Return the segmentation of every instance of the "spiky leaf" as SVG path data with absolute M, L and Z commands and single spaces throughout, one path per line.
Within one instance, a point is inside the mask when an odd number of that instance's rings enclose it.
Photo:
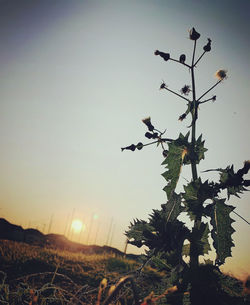
M 208 239 L 208 236 L 210 232 L 208 224 L 202 222 L 198 230 L 194 230 L 193 228 L 192 237 L 194 241 L 197 245 L 198 254 L 201 255 L 207 254 L 211 249 L 210 246 Z
M 155 226 L 156 227 L 157 226 L 157 222 L 159 218 L 164 219 L 165 222 L 170 222 L 176 220 L 177 218 L 184 209 L 181 205 L 181 195 L 178 195 L 174 192 L 171 197 L 167 202 L 167 203 L 161 205 L 162 210 L 153 210 L 153 214 L 149 215 L 151 216 L 151 224 Z
M 232 238 L 232 234 L 236 231 L 231 226 L 234 221 L 235 220 L 231 219 L 229 214 L 234 210 L 234 206 L 226 205 L 225 203 L 225 199 L 214 199 L 214 202 L 207 207 L 208 214 L 211 218 L 211 224 L 213 227 L 211 234 L 213 241 L 213 245 L 216 250 L 217 255 L 217 259 L 216 261 L 219 265 L 224 263 L 226 258 L 231 256 L 231 249 L 234 245 Z
M 129 243 L 136 246 L 140 248 L 142 246 L 145 244 L 144 240 L 144 236 L 145 232 L 151 232 L 155 229 L 153 227 L 149 225 L 149 223 L 143 220 L 139 220 L 137 219 L 132 223 L 130 223 L 129 229 L 130 230 L 126 231 L 126 236 L 128 237 Z
M 163 163 L 161 164 L 166 165 L 167 171 L 162 174 L 162 176 L 166 179 L 167 183 L 163 190 L 167 193 L 167 196 L 169 200 L 176 187 L 180 175 L 181 169 L 183 162 L 183 160 L 188 151 L 188 138 L 189 134 L 185 135 L 184 137 L 181 133 L 179 137 L 179 138 L 173 142 L 169 143 L 169 147 L 168 154 Z
M 243 181 L 242 175 L 238 175 L 240 174 L 234 172 L 234 169 L 232 164 L 231 168 L 229 165 L 226 169 L 220 169 L 220 179 L 221 187 L 227 189 L 227 192 L 228 198 L 232 195 L 239 197 L 238 193 L 239 194 L 246 190 L 243 185 L 242 186 L 244 179 Z
M 203 204 L 207 199 L 211 199 L 214 197 L 215 193 L 214 189 L 213 184 L 209 183 L 207 179 L 203 184 L 200 177 L 194 181 L 190 182 L 187 186 L 184 186 L 185 193 L 182 194 L 184 199 L 185 199 L 186 210 L 188 213 L 192 221 L 194 219 L 194 215 L 198 216 L 196 215 L 202 216 L 204 208 L 203 209 Z
M 194 232 L 192 232 L 192 236 L 193 242 L 197 243 L 197 246 L 198 254 L 201 255 L 207 254 L 211 249 L 208 239 L 208 236 L 210 232 L 208 224 L 202 223 L 201 224 L 199 230 L 196 230 L 194 234 Z M 191 255 L 190 254 L 190 242 L 184 245 L 183 246 L 182 251 L 182 255 L 187 256 Z

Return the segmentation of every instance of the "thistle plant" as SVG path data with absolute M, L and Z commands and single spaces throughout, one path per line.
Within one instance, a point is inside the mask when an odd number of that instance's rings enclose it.
M 165 61 L 173 61 L 190 70 L 191 85 L 184 84 L 179 93 L 169 88 L 164 81 L 159 88 L 177 96 L 186 103 L 186 109 L 179 117 L 180 121 L 191 118 L 188 132 L 184 135 L 180 133 L 177 139 L 164 137 L 165 131 L 157 130 L 149 117 L 142 121 L 148 129 L 144 136 L 152 142 L 144 144 L 140 142 L 122 148 L 122 151 L 127 150 L 133 151 L 142 149 L 146 146 L 155 144 L 162 147 L 164 160 L 162 164 L 167 169 L 162 175 L 166 181 L 166 185 L 163 189 L 167 196 L 167 202 L 161 205 L 161 209 L 152 211 L 147 221 L 136 219 L 132 222 L 126 234 L 129 243 L 138 247 L 147 246 L 146 254 L 158 266 L 171 274 L 171 284 L 178 286 L 179 291 L 183 291 L 191 286 L 190 294 L 191 304 L 201 304 L 199 283 L 197 276 L 202 268 L 198 257 L 208 253 L 211 247 L 208 237 L 211 236 L 213 246 L 216 253 L 216 259 L 211 268 L 219 271 L 219 266 L 225 263 L 225 259 L 231 256 L 231 249 L 234 245 L 232 238 L 234 230 L 232 226 L 234 220 L 229 216 L 236 208 L 226 202 L 233 195 L 238 196 L 250 185 L 250 181 L 245 178 L 250 168 L 250 161 L 245 161 L 243 165 L 239 170 L 235 171 L 233 165 L 223 168 L 211 169 L 220 173 L 219 181 L 215 182 L 207 180 L 205 181 L 198 175 L 197 166 L 205 157 L 206 148 L 202 135 L 196 136 L 196 127 L 199 110 L 205 103 L 216 101 L 216 95 L 207 96 L 212 90 L 227 78 L 227 71 L 223 69 L 218 70 L 215 75 L 217 80 L 213 86 L 207 90 L 200 96 L 196 95 L 195 71 L 200 61 L 204 55 L 211 51 L 211 38 L 207 39 L 200 56 L 196 58 L 197 42 L 201 35 L 193 28 L 189 32 L 189 37 L 193 44 L 191 63 L 186 63 L 186 54 L 181 54 L 178 60 L 173 58 L 168 53 L 156 50 L 154 54 L 160 57 Z M 185 165 L 191 166 L 192 180 L 183 186 L 184 192 L 176 193 L 176 187 L 180 176 L 181 168 Z M 178 217 L 182 212 L 186 212 L 192 222 L 191 230 Z M 222 197 L 225 189 L 227 193 L 227 199 Z M 184 260 L 184 256 L 189 256 L 190 261 Z

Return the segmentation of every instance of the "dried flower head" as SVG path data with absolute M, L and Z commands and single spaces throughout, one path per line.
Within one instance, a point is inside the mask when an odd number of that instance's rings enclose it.
M 181 88 L 180 92 L 185 95 L 188 95 L 189 94 L 191 90 L 189 85 L 186 85 L 182 88 Z
M 216 95 L 214 95 L 211 100 L 214 102 L 215 100 L 216 102 Z
M 245 173 L 249 173 L 248 172 L 250 168 L 250 160 L 246 160 L 245 162 L 244 160 L 244 167 Z
M 221 70 L 219 70 L 215 73 L 215 77 L 219 79 L 220 80 L 226 79 L 227 77 L 227 70 L 219 69 Z
M 165 83 L 163 81 L 162 84 L 160 86 L 160 90 L 163 89 L 165 89 L 167 87 Z
M 149 117 L 146 118 L 141 121 L 147 126 L 149 131 L 153 131 L 154 129 L 154 127 L 151 123 L 151 118 Z

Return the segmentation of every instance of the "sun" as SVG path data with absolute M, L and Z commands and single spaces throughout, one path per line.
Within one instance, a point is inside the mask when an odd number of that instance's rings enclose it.
M 83 225 L 82 221 L 78 219 L 74 219 L 72 222 L 71 226 L 72 230 L 76 233 L 78 233 L 83 229 Z

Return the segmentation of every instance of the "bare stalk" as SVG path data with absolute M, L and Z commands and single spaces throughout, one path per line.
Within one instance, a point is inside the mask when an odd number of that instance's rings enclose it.
M 192 86 L 193 101 L 192 118 L 192 130 L 191 149 L 191 153 L 192 157 L 191 160 L 192 178 L 194 182 L 198 177 L 197 172 L 196 162 L 194 154 L 196 139 L 196 122 L 197 118 L 198 104 L 196 100 L 195 78 L 194 73 L 194 62 L 196 46 L 196 39 L 194 42 L 194 46 L 192 62 L 191 70 Z M 198 256 L 199 258 L 198 252 L 197 245 L 196 241 L 192 240 L 191 239 L 190 248 L 190 266 L 193 270 L 194 269 L 198 267 Z M 198 230 L 200 226 L 201 222 L 201 218 L 200 216 L 196 216 L 195 218 L 193 230 L 194 232 Z
M 184 99 L 189 102 L 190 102 L 190 100 L 179 94 L 174 91 L 173 91 L 170 89 L 166 87 L 163 88 L 170 92 L 178 96 L 183 99 Z

